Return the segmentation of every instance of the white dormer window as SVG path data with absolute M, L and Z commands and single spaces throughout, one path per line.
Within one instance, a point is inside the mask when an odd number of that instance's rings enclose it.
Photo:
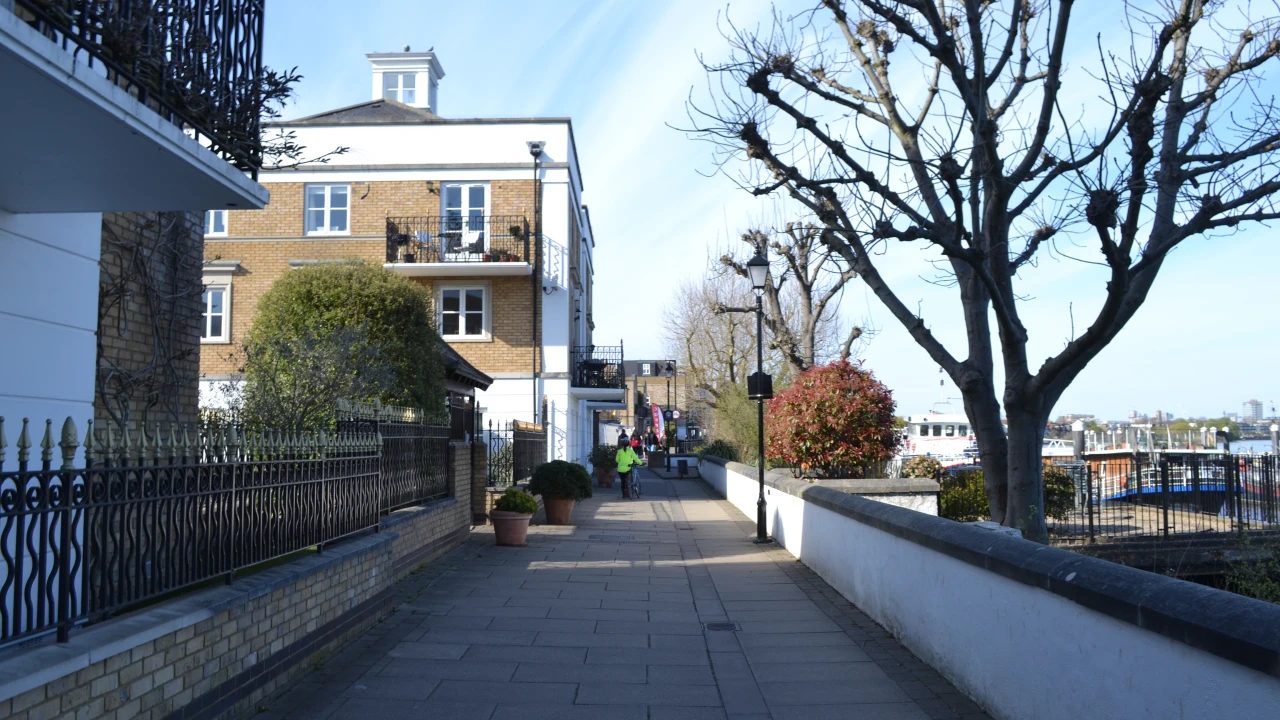
M 416 73 L 383 73 L 383 98 L 397 101 L 409 105 L 416 104 Z

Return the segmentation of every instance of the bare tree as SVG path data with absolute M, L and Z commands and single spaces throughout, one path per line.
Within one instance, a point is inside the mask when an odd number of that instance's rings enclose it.
M 792 377 L 835 355 L 839 323 L 835 310 L 846 285 L 858 275 L 851 267 L 838 267 L 835 253 L 819 239 L 825 229 L 811 224 L 789 222 L 778 233 L 757 229 L 744 233 L 740 239 L 753 250 L 773 259 L 763 292 L 764 322 L 770 334 L 772 346 L 778 350 Z M 718 260 L 724 268 L 741 278 L 749 279 L 745 260 L 727 253 Z M 846 359 L 851 355 L 853 343 L 862 335 L 862 328 L 854 324 L 838 349 L 839 358 Z M 732 306 L 722 303 L 714 309 L 718 313 L 755 313 L 755 306 Z
M 1072 26 L 1073 0 L 824 0 L 811 12 L 793 19 L 778 17 L 767 31 L 727 30 L 732 56 L 724 63 L 706 65 L 713 82 L 713 106 L 691 109 L 696 130 L 719 146 L 724 169 L 745 156 L 747 171 L 737 179 L 755 194 L 785 193 L 808 207 L 827 231 L 822 236 L 959 388 L 978 439 L 991 515 L 1037 539 L 1046 538 L 1040 447 L 1047 417 L 1066 387 L 1130 320 L 1144 301 L 1170 251 L 1189 238 L 1280 217 L 1272 195 L 1280 188 L 1276 162 L 1280 115 L 1272 100 L 1257 93 L 1265 63 L 1280 52 L 1276 18 L 1257 15 L 1259 4 L 1174 0 L 1119 6 L 1129 41 L 1106 53 L 1089 20 L 1078 30 Z M 1107 271 L 1100 309 L 1087 328 L 1034 370 L 1027 352 L 1029 331 L 1020 314 L 1019 276 L 1047 247 L 1078 255 Z M 928 243 L 957 289 L 962 310 L 967 358 L 944 345 L 881 273 L 884 257 L 912 243 Z M 1098 65 L 1091 73 L 1067 70 L 1064 58 L 1092 53 L 1096 42 Z M 993 335 L 997 337 L 1005 385 L 997 395 Z M 1097 97 L 1106 110 L 1083 113 L 1080 104 Z
M 725 387 L 744 381 L 754 363 L 755 351 L 755 329 L 750 317 L 738 314 L 716 314 L 715 309 L 724 302 L 746 303 L 751 291 L 734 277 L 709 274 L 705 277 L 683 283 L 664 311 L 664 338 L 670 356 L 678 359 L 682 371 L 695 391 L 690 397 L 702 396 L 709 407 L 714 408 Z

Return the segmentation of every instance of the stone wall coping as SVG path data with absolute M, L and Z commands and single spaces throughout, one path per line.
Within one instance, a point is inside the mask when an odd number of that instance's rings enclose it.
M 0 650 L 0 701 L 14 697 L 144 644 L 216 616 L 225 611 L 289 586 L 332 567 L 366 555 L 395 542 L 399 535 L 384 530 L 423 514 L 434 512 L 457 502 L 453 497 L 423 505 L 392 512 L 382 519 L 383 532 L 358 535 L 338 541 L 321 552 L 309 554 L 272 568 L 236 579 L 231 584 L 207 588 L 86 627 L 72 633 L 68 643 L 46 643 L 23 649 Z
M 828 487 L 860 495 L 927 493 L 936 493 L 940 491 L 940 485 L 936 481 L 924 478 L 833 478 L 829 479 L 800 480 L 804 485 Z M 769 484 L 769 478 L 775 477 L 781 480 L 797 480 L 785 472 L 774 469 L 766 469 L 766 484 Z M 721 466 L 726 466 L 732 462 L 719 457 L 705 456 L 700 459 Z M 740 473 L 752 478 L 757 477 L 757 467 L 737 463 L 732 463 L 748 469 L 749 473 Z
M 1280 606 L 1041 544 L 868 499 L 826 487 L 792 479 L 775 471 L 768 471 L 765 482 L 767 486 L 895 536 L 1016 581 L 1042 589 L 1120 621 L 1128 623 L 1280 679 Z M 756 467 L 709 457 L 705 459 L 748 478 L 755 478 Z

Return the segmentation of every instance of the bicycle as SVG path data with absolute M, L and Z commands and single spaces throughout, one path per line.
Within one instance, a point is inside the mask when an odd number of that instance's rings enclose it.
M 638 466 L 633 466 L 629 474 L 630 478 L 630 486 L 633 500 L 641 496 L 641 486 Z

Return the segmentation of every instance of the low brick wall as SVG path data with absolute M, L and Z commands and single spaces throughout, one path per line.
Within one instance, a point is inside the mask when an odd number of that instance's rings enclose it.
M 394 584 L 408 572 L 450 550 L 468 537 L 470 520 L 471 446 L 456 442 L 450 447 L 451 496 L 420 507 L 406 508 L 384 517 L 379 532 L 360 535 L 226 585 L 213 586 L 73 632 L 71 642 L 0 651 L 0 717 L 33 720 L 59 717 L 127 719 L 243 717 L 252 713 L 256 707 L 375 623 L 389 608 Z

